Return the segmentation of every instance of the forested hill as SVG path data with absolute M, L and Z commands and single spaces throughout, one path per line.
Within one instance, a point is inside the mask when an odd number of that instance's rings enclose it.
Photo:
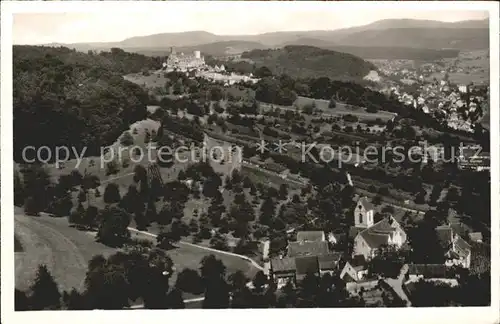
M 14 158 L 19 161 L 23 148 L 29 145 L 54 147 L 64 145 L 79 148 L 87 146 L 87 153 L 97 154 L 102 146 L 111 144 L 129 124 L 146 116 L 146 106 L 149 100 L 148 94 L 139 86 L 124 80 L 122 75 L 158 66 L 160 59 L 125 52 L 115 48 L 111 52 L 98 54 L 91 52 L 87 54 L 61 47 L 57 48 L 30 46 L 13 46 L 13 107 L 14 129 Z
M 373 64 L 351 54 L 333 51 L 310 46 L 302 46 L 293 45 L 278 49 L 253 50 L 242 54 L 242 58 L 253 60 L 257 66 L 266 66 L 275 74 L 285 74 L 298 78 L 321 77 L 328 77 L 335 80 L 353 81 L 360 80 L 372 70 L 377 70 Z

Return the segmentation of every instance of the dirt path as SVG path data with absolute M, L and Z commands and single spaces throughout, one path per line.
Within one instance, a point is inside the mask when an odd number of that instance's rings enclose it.
M 250 263 L 252 266 L 258 270 L 264 270 L 264 268 L 252 259 L 246 256 L 230 252 L 219 250 L 204 246 L 191 243 L 184 241 L 179 241 L 178 244 L 181 245 L 192 247 L 203 250 L 216 253 L 214 254 L 220 254 L 232 257 L 238 258 Z M 155 238 L 158 236 L 155 234 L 144 231 L 141 231 L 131 227 L 128 227 L 129 231 L 151 237 L 151 238 Z
M 95 254 L 111 255 L 115 250 L 99 243 L 95 242 L 91 235 L 68 226 L 67 218 L 55 218 L 47 216 L 33 217 L 22 215 L 15 215 L 15 232 L 23 248 L 23 252 L 15 252 L 15 287 L 26 291 L 32 283 L 39 264 L 45 264 L 59 285 L 60 290 L 69 290 L 73 287 L 82 290 L 88 262 Z

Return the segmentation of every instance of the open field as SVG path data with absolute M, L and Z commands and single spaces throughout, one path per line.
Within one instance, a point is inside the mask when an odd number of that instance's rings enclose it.
M 454 66 L 454 71 L 449 73 L 449 82 L 456 84 L 470 84 L 471 82 L 475 84 L 489 84 L 489 64 L 490 60 L 488 50 L 476 50 L 478 51 L 460 52 L 458 58 L 450 59 L 445 59 L 443 60 L 446 66 Z M 435 77 L 438 80 L 442 80 L 445 74 L 444 73 L 436 72 L 431 75 L 426 79 L 430 81 Z
M 237 271 L 240 270 L 249 278 L 253 278 L 259 270 L 250 263 L 250 262 L 235 256 L 230 255 L 219 252 L 211 251 L 198 247 L 188 243 L 184 243 L 181 241 L 172 249 L 167 251 L 167 254 L 172 258 L 175 269 L 171 282 L 174 283 L 179 272 L 186 268 L 197 270 L 200 268 L 201 260 L 206 256 L 213 254 L 217 258 L 221 260 L 226 267 L 226 274 L 228 275 Z M 133 238 L 147 239 L 156 242 L 156 238 L 151 235 L 146 235 L 135 231 L 131 231 L 132 237 Z
M 22 245 L 17 236 L 16 234 L 14 237 L 14 252 L 23 252 L 24 250 L 23 246 Z
M 273 105 L 261 102 L 260 101 L 261 112 L 270 110 L 272 107 L 284 110 L 297 111 L 297 106 L 300 111 L 305 105 L 315 103 L 317 108 L 323 112 L 319 114 L 315 117 L 341 117 L 349 114 L 357 117 L 361 120 L 375 120 L 378 118 L 385 122 L 394 118 L 397 114 L 385 111 L 379 111 L 375 113 L 367 113 L 364 108 L 360 107 L 349 106 L 339 102 L 338 101 L 335 108 L 328 108 L 329 101 L 327 100 L 316 99 L 304 97 L 298 97 L 293 106 L 287 106 Z
M 246 163 L 242 169 L 242 175 L 248 176 L 254 183 L 260 183 L 272 186 L 278 189 L 282 183 L 287 184 L 290 189 L 299 189 L 304 186 L 297 182 L 285 179 L 282 178 L 275 173 L 261 168 L 259 169 L 256 167 L 252 167 L 247 164 Z
M 48 216 L 32 217 L 26 216 L 20 213 L 15 216 L 15 226 L 16 236 L 24 247 L 24 251 L 15 253 L 15 266 L 16 288 L 26 290 L 32 284 L 38 265 L 45 264 L 54 277 L 61 290 L 69 290 L 74 287 L 80 290 L 84 289 L 84 280 L 87 269 L 88 262 L 94 255 L 101 254 L 107 257 L 117 251 L 117 250 L 95 242 L 93 233 L 78 230 L 69 226 L 66 218 L 57 218 Z M 227 269 L 228 274 L 241 270 L 252 279 L 258 270 L 249 262 L 237 257 L 207 250 L 188 244 L 179 243 L 178 247 L 166 252 L 172 259 L 176 270 L 171 282 L 175 282 L 177 274 L 185 268 L 199 269 L 201 260 L 206 256 L 213 254 L 218 258 L 222 260 Z M 132 232 L 132 237 L 139 238 L 147 238 L 156 242 L 155 238 L 138 233 Z
M 145 86 L 146 88 L 150 89 L 158 87 L 165 87 L 166 82 L 168 79 L 164 77 L 164 73 L 161 73 L 156 71 L 146 75 L 142 74 L 144 73 L 140 73 L 125 75 L 124 78 L 126 80 L 132 82 L 141 86 Z
M 95 255 L 100 254 L 107 256 L 115 252 L 116 250 L 96 242 L 91 234 L 69 227 L 66 218 L 56 218 L 47 216 L 33 217 L 25 216 L 19 212 L 15 217 L 15 233 L 23 247 L 24 251 L 15 253 L 15 287 L 24 291 L 32 284 L 37 268 L 41 264 L 45 264 L 59 285 L 60 290 L 70 290 L 74 287 L 79 290 L 83 290 L 88 261 Z

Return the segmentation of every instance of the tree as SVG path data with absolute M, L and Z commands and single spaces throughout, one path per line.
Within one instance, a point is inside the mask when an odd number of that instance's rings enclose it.
M 450 187 L 448 190 L 446 197 L 446 200 L 451 204 L 455 204 L 459 202 L 460 196 L 457 188 L 455 187 Z
M 435 221 L 425 219 L 419 222 L 412 228 L 408 232 L 408 239 L 412 248 L 410 255 L 411 262 L 425 264 L 443 264 L 445 260 L 444 255 L 448 247 L 443 246 L 439 238 L 435 229 Z
M 85 215 L 83 220 L 83 224 L 89 228 L 91 229 L 95 227 L 98 215 L 98 209 L 94 206 L 90 206 L 92 205 L 88 206 L 85 212 Z
M 175 287 L 186 293 L 191 293 L 197 295 L 203 293 L 203 289 L 204 291 L 202 280 L 200 276 L 196 270 L 185 268 L 178 274 L 176 282 Z
M 286 198 L 288 195 L 288 188 L 287 184 L 283 183 L 280 186 L 279 190 L 279 194 L 281 198 L 282 199 L 286 199 Z
M 335 96 L 331 96 L 333 97 L 331 98 L 329 104 L 329 108 L 336 108 L 336 102 L 335 98 L 336 100 Z
M 120 139 L 120 144 L 127 147 L 133 145 L 134 143 L 134 139 L 132 135 L 131 135 L 129 131 L 125 131 Z
M 161 232 L 157 237 L 157 242 L 159 247 L 166 249 L 170 249 L 172 248 L 174 243 L 180 241 L 182 234 L 181 236 L 181 231 L 179 227 L 170 225 L 166 230 Z
M 49 211 L 53 213 L 54 215 L 62 217 L 69 215 L 73 206 L 71 197 L 69 193 L 65 192 L 62 196 L 58 197 L 54 197 L 54 199 L 51 203 L 49 207 Z
M 190 233 L 194 234 L 198 233 L 199 229 L 198 223 L 196 219 L 194 218 L 193 217 L 190 221 L 189 225 L 189 229 Z
M 226 269 L 221 260 L 216 259 L 214 255 L 210 255 L 203 258 L 201 262 L 200 273 L 205 289 L 205 298 L 203 301 L 203 308 L 221 309 L 229 307 L 229 288 L 224 278 L 225 277 Z
M 134 213 L 134 218 L 136 226 L 137 229 L 143 231 L 147 231 L 148 222 L 144 213 L 144 210 L 138 209 L 136 209 Z
M 85 293 L 88 299 L 90 309 L 103 309 L 108 310 L 115 309 L 117 310 L 129 306 L 128 298 L 129 299 L 130 286 L 126 274 L 126 268 L 124 262 L 127 256 L 123 253 L 112 256 L 107 260 L 100 256 L 100 260 L 94 260 L 99 262 L 99 266 L 91 267 L 92 259 L 89 263 L 89 267 L 85 279 Z
M 370 262 L 368 266 L 368 270 L 371 277 L 372 276 L 378 275 L 386 278 L 395 278 L 399 275 L 401 268 L 404 264 L 405 258 L 403 254 L 392 247 L 387 246 L 383 246 L 375 256 Z
M 431 193 L 429 200 L 429 204 L 435 206 L 441 195 L 442 188 L 441 185 L 437 184 L 435 184 Z
M 163 206 L 158 216 L 157 220 L 159 224 L 165 225 L 169 224 L 172 220 L 173 219 L 181 219 L 184 215 L 184 207 L 182 203 L 178 201 L 167 201 Z
M 250 290 L 245 284 L 249 281 L 241 270 L 239 270 L 229 276 L 230 289 L 232 293 L 231 308 L 251 308 L 252 306 L 253 298 L 252 294 Z
M 215 234 L 210 241 L 210 247 L 211 247 L 218 250 L 226 251 L 229 249 L 227 244 L 227 240 L 224 236 L 219 233 L 221 232 L 216 232 Z
M 422 188 L 418 193 L 415 198 L 415 200 L 414 200 L 416 204 L 423 204 L 425 203 L 425 199 L 427 192 Z
M 132 184 L 129 187 L 127 192 L 123 197 L 120 202 L 120 207 L 124 208 L 128 213 L 144 212 L 144 204 L 142 198 L 137 190 L 136 185 Z
M 33 310 L 47 310 L 45 309 L 53 310 L 60 309 L 61 305 L 60 301 L 61 295 L 58 288 L 57 284 L 45 265 L 39 265 L 34 282 L 30 288 L 32 294 L 30 298 L 30 303 Z
M 29 310 L 31 306 L 30 303 L 29 299 L 26 293 L 18 289 L 15 289 L 15 299 L 14 301 L 15 311 L 24 311 Z
M 118 165 L 116 161 L 111 161 L 106 164 L 106 174 L 107 176 L 111 175 L 116 174 L 118 173 L 119 169 Z
M 273 218 L 274 218 L 276 211 L 276 206 L 274 201 L 272 197 L 267 197 L 262 204 L 260 210 L 260 215 L 259 219 L 260 223 L 266 225 L 270 225 Z
M 185 308 L 184 299 L 183 301 L 182 291 L 176 288 L 173 288 L 167 295 L 167 307 L 170 309 L 183 309 Z
M 108 204 L 112 203 L 116 203 L 120 202 L 121 199 L 118 186 L 114 183 L 110 183 L 106 186 L 103 198 L 104 202 Z
M 106 208 L 99 213 L 99 226 L 96 238 L 98 241 L 110 246 L 122 246 L 130 237 L 130 233 L 128 229 L 130 222 L 130 216 L 123 208 L 106 206 Z
M 78 199 L 79 203 L 82 203 L 87 201 L 87 194 L 84 190 L 80 190 L 80 191 L 78 195 Z
M 147 206 L 145 218 L 146 226 L 152 221 L 156 221 L 157 219 L 157 212 L 156 207 L 154 201 L 150 200 L 149 200 L 147 204 Z
M 19 173 L 17 170 L 14 173 L 14 205 L 17 206 L 23 206 L 24 202 L 24 186 Z
M 23 173 L 23 190 L 25 199 L 24 203 L 25 211 L 28 215 L 36 215 L 47 208 L 51 201 L 51 190 L 52 185 L 49 174 L 44 167 L 37 165 L 29 165 L 20 171 Z
M 72 211 L 69 217 L 69 223 L 72 224 L 79 226 L 84 224 L 85 210 L 83 207 L 83 206 L 80 202 L 77 207 L 74 211 Z
M 74 288 L 70 291 L 69 295 L 66 291 L 65 291 L 63 295 L 63 302 L 65 306 L 66 309 L 71 310 L 85 310 L 86 308 L 85 300 L 85 296 L 81 294 Z
M 264 271 L 258 271 L 255 276 L 252 282 L 254 286 L 257 291 L 261 291 L 263 288 L 266 283 L 267 285 L 268 280 L 266 276 L 263 272 Z

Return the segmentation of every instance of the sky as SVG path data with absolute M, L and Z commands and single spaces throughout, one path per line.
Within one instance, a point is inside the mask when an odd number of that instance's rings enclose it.
M 368 7 L 364 6 L 346 7 L 346 3 L 318 2 L 313 4 L 302 2 L 201 2 L 184 3 L 169 2 L 141 4 L 136 3 L 129 7 L 127 2 L 117 4 L 96 7 L 65 7 L 49 11 L 45 10 L 27 13 L 14 13 L 13 18 L 13 44 L 77 43 L 82 42 L 109 42 L 120 41 L 129 37 L 171 32 L 202 30 L 221 35 L 254 34 L 279 31 L 331 30 L 368 24 L 378 20 L 407 18 L 437 20 L 451 22 L 465 20 L 488 18 L 488 11 L 470 10 L 415 10 L 411 7 L 383 6 Z

